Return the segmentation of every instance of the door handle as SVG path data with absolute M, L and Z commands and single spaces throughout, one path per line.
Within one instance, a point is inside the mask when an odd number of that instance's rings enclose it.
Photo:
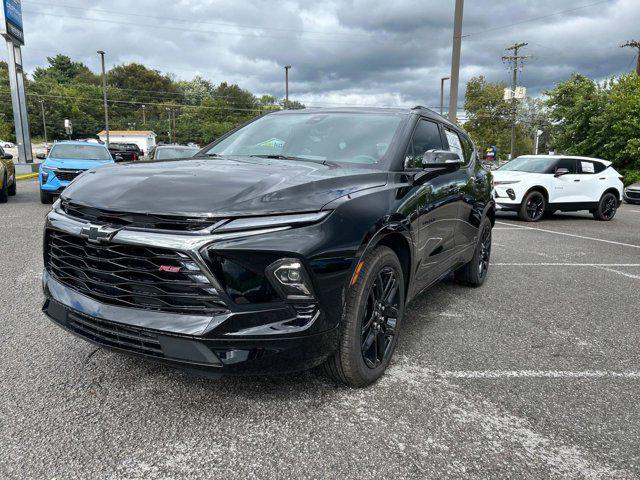
M 582 180 L 578 179 L 574 179 L 574 182 L 579 182 Z

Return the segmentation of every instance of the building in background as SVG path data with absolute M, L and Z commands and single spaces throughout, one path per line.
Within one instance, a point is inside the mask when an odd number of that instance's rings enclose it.
M 130 143 L 137 144 L 140 149 L 146 154 L 148 153 L 150 148 L 156 146 L 156 134 L 152 131 L 142 130 L 144 131 L 125 131 L 111 130 L 109 133 L 111 143 Z M 106 133 L 103 129 L 98 135 L 101 141 L 106 142 Z

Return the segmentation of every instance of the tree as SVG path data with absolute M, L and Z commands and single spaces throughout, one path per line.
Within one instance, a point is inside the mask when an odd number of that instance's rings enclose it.
M 510 151 L 512 115 L 512 108 L 510 103 L 504 101 L 503 94 L 506 83 L 491 83 L 486 81 L 485 76 L 471 78 L 467 83 L 464 109 L 469 117 L 463 126 L 471 136 L 477 147 L 482 151 L 488 146 L 493 145 L 498 148 L 498 158 L 506 159 Z M 516 127 L 517 140 L 516 145 L 516 156 L 527 153 L 531 153 L 533 143 L 530 126 L 524 122 L 526 115 L 519 111 Z
M 575 74 L 567 81 L 559 83 L 551 90 L 546 92 L 551 117 L 554 123 L 552 141 L 553 147 L 560 152 L 603 158 L 612 161 L 617 169 L 624 171 L 640 171 L 640 77 L 634 74 L 629 74 L 614 78 L 601 84 L 582 75 Z
M 44 68 L 40 67 L 36 68 L 33 74 L 33 78 L 37 81 L 48 80 L 60 84 L 67 84 L 80 81 L 86 83 L 98 84 L 98 78 L 87 66 L 80 62 L 73 62 L 70 57 L 59 54 L 54 57 L 47 57 L 49 66 Z

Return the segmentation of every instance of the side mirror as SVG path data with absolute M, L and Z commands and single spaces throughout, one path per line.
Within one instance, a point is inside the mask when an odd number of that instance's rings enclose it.
M 123 159 L 122 155 L 116 154 L 118 155 L 115 155 L 114 161 L 117 162 L 122 162 L 124 161 L 124 157 Z
M 37 153 L 36 156 L 37 159 L 44 160 L 46 159 L 46 155 L 43 153 Z
M 3 156 L 3 159 L 7 160 L 11 160 L 13 159 L 13 155 L 11 154 L 6 154 L 6 152 Z
M 459 169 L 463 162 L 459 155 L 454 152 L 442 150 L 428 150 L 423 154 L 422 163 L 423 168 L 446 168 L 454 170 Z
M 568 169 L 564 168 L 557 168 L 554 175 L 556 178 L 570 173 Z

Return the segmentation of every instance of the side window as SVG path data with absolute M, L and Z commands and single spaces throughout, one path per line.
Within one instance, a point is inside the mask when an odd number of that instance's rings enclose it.
M 423 155 L 426 151 L 435 149 L 442 150 L 442 141 L 439 130 L 438 125 L 434 122 L 423 120 L 419 120 L 418 124 L 415 129 L 412 138 L 407 150 L 405 162 L 405 168 L 422 168 L 422 159 Z
M 463 161 L 465 158 L 463 147 L 458 134 L 450 130 L 445 129 L 446 136 L 449 146 L 449 150 L 453 152 L 458 154 Z
M 474 156 L 475 149 L 472 141 L 466 136 L 462 135 L 460 137 L 462 141 L 462 145 L 464 152 L 464 163 L 466 164 L 470 163 Z
M 564 168 L 568 170 L 570 175 L 571 174 L 575 174 L 576 172 L 576 161 L 573 159 L 566 158 L 558 160 L 555 166 L 554 173 L 557 169 L 561 168 Z
M 595 163 L 590 161 L 579 160 L 577 161 L 578 167 L 578 173 L 583 174 L 595 174 L 596 172 L 596 165 Z

